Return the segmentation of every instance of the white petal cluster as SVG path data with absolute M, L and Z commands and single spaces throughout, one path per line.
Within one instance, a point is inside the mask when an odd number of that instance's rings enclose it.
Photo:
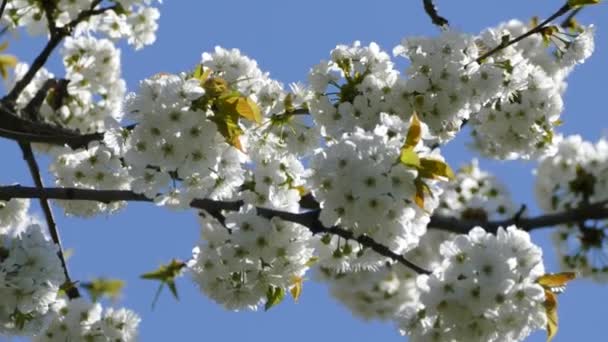
M 66 71 L 66 77 L 69 81 L 67 88 L 67 94 L 55 94 L 57 101 L 54 110 L 46 115 L 48 120 L 59 120 L 63 125 L 86 132 L 104 131 L 106 119 L 120 120 L 122 113 L 122 104 L 126 90 L 126 83 L 121 77 L 120 50 L 110 41 L 106 39 L 98 39 L 91 36 L 83 35 L 75 38 L 67 37 L 62 52 L 63 60 Z
M 310 110 L 316 125 L 322 135 L 338 138 L 345 132 L 353 132 L 356 127 L 371 131 L 379 122 L 381 112 L 385 111 L 391 113 L 391 104 L 387 102 L 389 92 L 397 80 L 398 75 L 388 54 L 380 49 L 377 44 L 372 43 L 368 46 L 363 46 L 357 41 L 352 46 L 338 45 L 331 53 L 331 61 L 324 61 L 312 68 L 309 74 L 309 81 L 315 96 L 310 100 Z M 394 113 L 408 119 L 411 114 L 404 109 L 400 108 Z
M 255 164 L 255 169 L 252 171 L 251 180 L 245 184 L 249 189 L 245 190 L 241 195 L 246 202 L 255 206 L 266 207 L 285 211 L 298 212 L 300 207 L 299 202 L 305 187 L 305 182 L 310 170 L 306 170 L 303 164 L 294 155 L 288 154 L 281 155 L 277 153 L 266 155 L 260 155 L 252 150 L 253 155 L 252 160 Z
M 15 234 L 0 232 L 0 334 L 17 335 L 28 335 L 39 331 L 44 325 L 50 314 L 51 305 L 56 301 L 59 288 L 65 281 L 63 270 L 57 254 L 57 247 L 44 236 L 40 226 L 33 224 Z
M 54 159 L 50 166 L 50 170 L 55 177 L 55 184 L 62 187 L 72 187 L 84 189 L 111 190 L 129 190 L 130 178 L 127 170 L 122 164 L 119 157 L 104 145 L 93 141 L 86 149 L 73 150 L 68 147 L 56 150 L 54 154 Z M 88 217 L 103 213 L 112 213 L 125 206 L 127 202 L 116 202 L 106 203 L 91 201 L 60 200 L 56 202 L 62 206 L 67 214 L 77 216 Z
M 403 309 L 400 326 L 404 333 L 408 334 L 411 341 L 521 341 L 533 331 L 545 328 L 546 318 L 544 306 L 545 295 L 542 286 L 536 283 L 537 278 L 544 274 L 541 249 L 530 241 L 529 234 L 512 226 L 505 229 L 499 228 L 497 235 L 486 233 L 481 227 L 476 227 L 467 235 L 459 235 L 441 245 L 439 251 L 443 259 L 441 265 L 433 269 L 433 274 L 420 276 L 416 281 L 420 291 L 420 301 Z
M 140 320 L 139 316 L 132 311 L 124 308 L 118 309 L 107 308 L 104 311 L 99 303 L 91 303 L 81 298 L 68 301 L 59 301 L 54 305 L 53 320 L 47 328 L 32 339 L 36 342 L 92 341 L 97 342 L 133 342 L 137 340 L 137 330 Z
M 471 121 L 475 147 L 483 154 L 501 159 L 537 158 L 554 152 L 555 144 L 553 140 L 554 130 L 561 122 L 559 118 L 563 108 L 562 94 L 566 87 L 565 79 L 575 64 L 583 63 L 593 52 L 593 27 L 590 27 L 573 39 L 561 31 L 553 34 L 550 39 L 556 44 L 556 50 L 549 49 L 540 35 L 534 35 L 490 57 L 485 63 L 497 65 L 504 70 L 502 82 L 506 89 L 496 98 L 485 104 L 478 114 L 473 115 Z M 487 30 L 478 37 L 478 44 L 486 49 L 499 45 L 504 37 L 515 37 L 530 29 L 518 21 L 512 21 Z
M 4 234 L 8 232 L 26 220 L 27 214 L 30 204 L 30 200 L 18 199 L 12 199 L 8 201 L 4 201 L 0 200 L 0 234 Z
M 601 139 L 595 144 L 585 141 L 579 135 L 558 138 L 557 154 L 542 159 L 536 171 L 536 181 L 535 188 L 537 200 L 541 208 L 547 212 L 556 212 L 573 209 L 591 203 L 597 203 L 608 199 L 608 143 L 605 139 Z M 606 226 L 604 222 L 588 222 L 582 225 L 561 225 L 553 232 L 553 242 L 563 269 L 578 271 L 581 275 L 590 277 L 594 280 L 604 282 L 608 281 L 608 242 Z
M 397 253 L 402 253 L 416 246 L 419 239 L 426 231 L 426 226 L 430 219 L 429 215 L 438 205 L 437 197 L 442 193 L 435 181 L 428 181 L 433 196 L 425 196 L 424 210 L 415 203 L 417 170 L 399 163 L 400 150 L 405 140 L 404 132 L 408 125 L 394 116 L 382 115 L 382 119 L 386 124 L 379 125 L 373 133 L 359 130 L 351 134 L 344 134 L 339 141 L 330 144 L 313 157 L 311 164 L 314 174 L 310 180 L 310 188 L 321 206 L 320 220 L 327 227 L 338 225 L 354 232 L 356 236 L 366 234 Z M 384 259 L 372 252 L 366 253 L 355 244 L 336 237 L 328 237 L 318 240 L 318 250 L 322 265 L 343 271 L 352 268 L 372 268 L 380 265 Z M 437 152 L 430 154 L 428 149 L 421 140 L 415 150 L 422 156 L 427 155 L 434 159 L 443 160 Z
M 489 173 L 479 168 L 477 160 L 473 160 L 470 164 L 463 167 L 456 173 L 456 178 L 450 182 L 442 183 L 443 193 L 440 199 L 440 203 L 435 213 L 437 214 L 465 219 L 483 221 L 509 218 L 515 214 L 518 208 L 514 204 L 506 187 L 495 177 Z
M 255 309 L 266 302 L 268 293 L 277 289 L 287 293 L 297 279 L 301 279 L 309 267 L 313 251 L 310 245 L 311 233 L 304 227 L 275 218 L 270 220 L 257 216 L 254 208 L 248 207 L 241 212 L 226 215 L 226 221 L 221 223 L 205 213 L 201 219 L 202 229 L 202 241 L 194 250 L 194 255 L 188 266 L 194 280 L 205 294 L 218 303 L 231 310 L 247 309 Z
M 73 25 L 76 20 L 80 21 L 74 31 L 78 36 L 84 32 L 102 34 L 114 40 L 124 39 L 137 50 L 156 41 L 155 33 L 158 28 L 157 22 L 160 15 L 159 9 L 149 6 L 154 2 L 150 0 L 135 0 L 115 1 L 110 3 L 88 0 L 58 0 L 52 5 L 54 10 L 51 16 L 56 27 L 60 28 Z M 12 0 L 7 2 L 2 21 L 3 25 L 13 29 L 24 27 L 29 34 L 34 35 L 48 34 L 48 18 L 42 1 L 18 0 Z M 82 16 L 82 14 L 93 10 L 98 11 L 102 9 L 108 9 L 98 14 Z M 83 16 L 86 20 L 81 20 Z
M 241 165 L 247 159 L 241 152 L 226 143 L 225 138 L 220 135 L 215 124 L 208 117 L 209 113 L 191 107 L 192 101 L 201 97 L 204 93 L 197 79 L 186 79 L 185 75 L 162 74 L 142 81 L 138 93 L 130 95 L 127 108 L 132 119 L 138 122 L 137 126 L 129 133 L 124 146 L 125 152 L 124 157 L 134 181 L 131 187 L 134 191 L 155 199 L 161 204 L 179 207 L 187 207 L 193 198 L 230 198 L 244 181 L 244 170 Z
M 417 303 L 419 294 L 416 284 L 417 274 L 410 269 L 400 264 L 392 264 L 381 267 L 375 271 L 337 272 L 331 269 L 321 267 L 317 275 L 318 279 L 328 284 L 331 295 L 348 308 L 353 314 L 366 320 L 378 319 L 383 320 L 393 320 L 408 305 Z M 435 230 L 430 230 L 420 238 L 420 242 L 416 248 L 406 253 L 406 259 L 426 269 L 433 269 L 441 264 L 441 258 L 437 252 L 439 245 L 447 239 L 450 234 Z
M 401 107 L 410 112 L 416 110 L 421 119 L 428 125 L 432 133 L 438 136 L 440 141 L 446 141 L 454 137 L 465 120 L 469 119 L 470 113 L 479 109 L 481 105 L 498 94 L 502 87 L 502 70 L 487 64 L 477 65 L 476 58 L 480 56 L 474 36 L 451 31 L 447 31 L 435 38 L 422 37 L 406 38 L 394 50 L 395 55 L 406 57 L 411 63 L 406 71 L 408 78 L 396 85 L 393 94 L 397 96 L 396 101 L 401 98 Z

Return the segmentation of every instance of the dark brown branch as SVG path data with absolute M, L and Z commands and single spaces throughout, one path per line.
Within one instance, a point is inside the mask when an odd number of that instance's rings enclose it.
M 61 240 L 51 208 L 47 196 L 43 193 L 44 185 L 40 173 L 40 171 L 30 144 L 26 143 L 19 143 L 20 146 L 23 153 L 23 157 L 27 164 L 36 187 L 35 188 L 36 190 L 41 192 L 41 194 L 38 198 L 46 220 L 49 232 L 53 241 L 58 246 L 58 256 L 61 262 L 65 277 L 68 284 L 72 283 L 63 251 Z M 76 286 L 71 286 L 66 289 L 66 293 L 69 299 L 81 297 Z
M 449 23 L 447 19 L 439 15 L 437 8 L 433 2 L 433 0 L 423 0 L 423 4 L 425 11 L 430 18 L 434 25 L 436 25 L 443 28 L 448 27 Z
M 570 210 L 556 213 L 546 214 L 529 218 L 515 217 L 510 219 L 498 221 L 486 221 L 464 220 L 458 218 L 435 215 L 431 216 L 430 228 L 437 229 L 460 234 L 467 234 L 474 226 L 480 226 L 489 232 L 495 233 L 499 227 L 507 227 L 511 225 L 515 225 L 520 228 L 529 231 L 541 228 L 589 220 L 605 219 L 608 218 L 608 202 L 601 202 Z
M 480 64 L 484 62 L 487 58 L 500 51 L 512 45 L 517 43 L 526 38 L 534 34 L 541 32 L 549 23 L 565 14 L 573 8 L 569 4 L 565 4 L 556 12 L 548 18 L 536 26 L 525 33 L 513 39 L 509 39 L 502 42 L 497 46 L 476 59 L 476 62 Z
M 5 8 L 7 4 L 8 0 L 2 0 L 2 3 L 0 5 L 0 17 L 1 19 L 4 13 Z
M 153 200 L 131 191 L 123 190 L 94 190 L 70 188 L 47 188 L 41 189 L 14 185 L 12 186 L 0 186 L 0 199 L 5 200 L 13 198 L 46 198 L 68 200 L 91 200 L 106 203 L 118 201 L 133 201 L 152 202 Z M 427 275 L 431 272 L 414 264 L 401 255 L 393 252 L 387 247 L 378 243 L 368 236 L 356 236 L 351 232 L 339 227 L 325 228 L 318 218 L 320 210 L 312 210 L 301 213 L 293 213 L 264 208 L 257 208 L 258 215 L 268 218 L 278 217 L 284 220 L 300 224 L 306 227 L 314 234 L 332 234 L 348 239 L 354 240 L 380 254 L 401 263 L 419 273 Z M 206 199 L 196 199 L 191 202 L 191 207 L 212 213 L 224 210 L 229 211 L 237 211 L 243 205 L 243 201 L 217 201 Z
M 438 215 L 432 215 L 429 228 L 462 234 L 467 234 L 473 227 L 482 226 L 486 231 L 495 233 L 499 227 L 507 227 L 514 224 L 527 231 L 536 229 L 575 222 L 608 218 L 608 202 L 602 202 L 575 209 L 527 218 L 516 215 L 511 219 L 499 221 L 487 221 L 465 220 L 457 218 Z M 126 190 L 96 190 L 69 188 L 52 188 L 38 189 L 34 187 L 26 187 L 18 185 L 11 186 L 0 186 L 0 200 L 7 200 L 13 198 L 46 198 L 68 200 L 88 200 L 106 203 L 118 201 L 134 201 L 153 202 L 143 195 Z M 425 273 L 423 269 L 410 263 L 402 256 L 395 253 L 367 236 L 356 236 L 351 232 L 339 227 L 325 228 L 318 219 L 319 210 L 315 209 L 300 213 L 293 213 L 264 208 L 257 208 L 259 215 L 269 218 L 275 216 L 285 220 L 305 226 L 315 234 L 330 234 L 357 241 L 376 252 L 399 262 L 421 273 Z M 242 205 L 242 201 L 217 201 L 206 199 L 197 199 L 191 202 L 191 207 L 211 212 L 232 211 L 238 210 Z M 306 197 L 307 206 L 314 208 L 316 201 L 312 198 Z

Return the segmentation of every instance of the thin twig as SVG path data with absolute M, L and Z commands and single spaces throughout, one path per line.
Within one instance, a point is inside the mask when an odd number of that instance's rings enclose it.
M 0 17 L 1 19 L 4 13 L 4 11 L 6 7 L 8 0 L 2 0 L 2 3 L 0 5 Z
M 38 198 L 46 220 L 49 232 L 53 241 L 58 246 L 58 256 L 61 262 L 64 271 L 64 275 L 68 284 L 72 283 L 69 273 L 68 268 L 63 252 L 61 240 L 47 196 L 42 192 Z M 39 192 L 44 190 L 44 185 L 40 173 L 40 171 L 30 144 L 26 143 L 18 143 L 23 153 L 23 157 L 27 164 L 36 187 Z M 67 297 L 71 299 L 81 297 L 76 286 L 70 286 L 66 288 Z
M 449 24 L 448 20 L 445 18 L 439 15 L 437 8 L 433 2 L 433 0 L 423 0 L 423 4 L 425 11 L 430 18 L 434 25 L 436 25 L 442 28 L 446 28 Z
M 548 18 L 541 23 L 536 26 L 525 33 L 513 39 L 506 40 L 502 42 L 497 46 L 476 59 L 476 62 L 480 64 L 484 62 L 487 58 L 500 51 L 534 34 L 541 32 L 545 27 L 549 23 L 559 17 L 565 14 L 573 8 L 569 4 L 565 4 L 556 12 Z

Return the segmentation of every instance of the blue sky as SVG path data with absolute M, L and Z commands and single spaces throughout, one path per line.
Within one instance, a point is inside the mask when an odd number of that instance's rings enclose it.
M 99 275 L 127 280 L 126 290 L 119 304 L 137 311 L 143 318 L 140 331 L 140 341 L 291 341 L 405 341 L 391 324 L 359 321 L 329 296 L 324 286 L 306 281 L 300 303 L 294 304 L 289 300 L 267 312 L 228 312 L 201 295 L 187 278 L 178 282 L 181 300 L 177 302 L 165 291 L 153 311 L 151 305 L 157 285 L 137 278 L 142 274 L 173 258 L 188 258 L 198 237 L 198 226 L 193 212 L 174 212 L 148 204 L 131 204 L 117 215 L 87 220 L 66 217 L 56 208 L 58 222 L 66 247 L 75 251 L 69 262 L 73 278 L 85 281 Z M 162 7 L 157 44 L 137 52 L 123 48 L 123 73 L 130 90 L 135 90 L 139 80 L 159 72 L 177 72 L 187 70 L 199 61 L 202 52 L 212 50 L 215 45 L 240 48 L 244 53 L 257 60 L 261 68 L 285 83 L 306 79 L 309 68 L 328 55 L 334 45 L 359 40 L 366 44 L 373 40 L 389 51 L 406 35 L 434 35 L 438 32 L 423 12 L 421 1 L 392 0 L 308 1 L 165 1 Z M 566 134 L 580 134 L 593 141 L 600 137 L 608 126 L 603 98 L 606 87 L 604 81 L 608 72 L 608 5 L 598 5 L 582 12 L 579 18 L 584 23 L 595 23 L 597 27 L 596 51 L 593 57 L 570 76 L 565 99 L 564 125 L 559 130 Z M 535 1 L 523 0 L 495 1 L 479 0 L 455 1 L 439 0 L 438 4 L 442 14 L 448 18 L 455 29 L 474 33 L 512 18 L 527 20 L 535 15 L 543 17 L 552 13 L 564 3 L 554 0 Z M 604 288 L 585 280 L 578 280 L 559 298 L 561 325 L 555 341 L 589 340 L 600 341 L 605 339 L 602 324 L 608 316 L 607 296 Z M 516 201 L 528 204 L 533 213 L 537 213 L 533 195 L 533 162 L 498 162 L 481 159 L 480 166 L 496 173 L 510 188 Z M 31 183 L 15 142 L 0 140 L 0 152 L 6 163 L 0 171 L 0 183 Z M 464 133 L 443 149 L 448 161 L 456 167 L 470 160 L 474 155 L 465 147 L 469 137 Z M 41 47 L 44 41 L 21 35 L 16 41 L 12 38 L 10 51 L 28 62 Z M 533 237 L 545 250 L 547 270 L 557 270 L 547 230 L 534 233 Z M 545 341 L 543 332 L 533 335 L 528 341 Z M 57 73 L 61 73 L 55 58 L 51 64 Z

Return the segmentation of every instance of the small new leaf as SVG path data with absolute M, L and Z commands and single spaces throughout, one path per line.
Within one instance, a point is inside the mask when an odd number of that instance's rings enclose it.
M 542 276 L 537 279 L 537 283 L 544 287 L 546 289 L 551 290 L 552 288 L 565 286 L 571 280 L 575 279 L 576 275 L 574 272 L 561 272 L 563 273 L 547 274 Z
M 411 147 L 403 147 L 401 150 L 399 161 L 404 165 L 408 167 L 410 167 L 418 169 L 421 167 L 421 160 L 417 154 L 418 153 L 414 152 L 414 148 L 410 146 Z
M 409 129 L 407 135 L 405 144 L 402 148 L 414 147 L 418 144 L 421 139 L 421 135 L 422 131 L 421 123 L 415 111 L 412 116 Z
M 557 301 L 556 295 L 549 290 L 545 290 L 546 300 L 545 298 L 544 306 L 546 311 L 547 319 L 547 342 L 550 342 L 556 334 L 558 329 Z
M 547 317 L 547 342 L 551 341 L 556 334 L 558 329 L 557 299 L 556 292 L 558 291 L 562 291 L 565 285 L 576 277 L 576 274 L 572 272 L 561 272 L 563 273 L 550 274 L 546 274 L 538 278 L 536 282 L 544 288 L 545 292 L 545 300 L 544 305 Z
M 13 68 L 15 67 L 17 63 L 17 59 L 15 56 L 11 55 L 0 54 L 0 75 L 3 79 L 7 79 L 8 77 L 8 70 L 9 68 Z M 8 42 L 7 42 L 0 44 L 0 51 L 1 51 L 5 50 L 8 46 Z
M 453 171 L 448 164 L 442 161 L 433 159 L 421 158 L 420 163 L 421 165 L 419 169 L 421 177 L 431 179 L 446 178 L 451 181 L 455 176 Z
M 292 279 L 292 286 L 290 290 L 290 293 L 295 302 L 297 303 L 302 292 L 303 286 L 303 278 L 298 276 L 293 276 Z
M 285 291 L 280 287 L 269 286 L 266 295 L 265 311 L 267 311 L 274 306 L 280 303 L 281 303 L 284 298 L 285 294 Z
M 161 287 L 166 284 L 175 298 L 179 300 L 178 294 L 175 283 L 175 279 L 178 277 L 181 272 L 182 268 L 186 266 L 184 262 L 174 259 L 168 264 L 162 265 L 157 269 L 151 272 L 139 276 L 143 279 L 153 280 L 160 281 Z
M 124 281 L 117 279 L 111 279 L 99 278 L 93 280 L 90 282 L 81 284 L 81 287 L 85 289 L 89 294 L 93 302 L 96 302 L 103 297 L 107 297 L 113 300 L 115 300 L 119 297 L 124 286 Z

